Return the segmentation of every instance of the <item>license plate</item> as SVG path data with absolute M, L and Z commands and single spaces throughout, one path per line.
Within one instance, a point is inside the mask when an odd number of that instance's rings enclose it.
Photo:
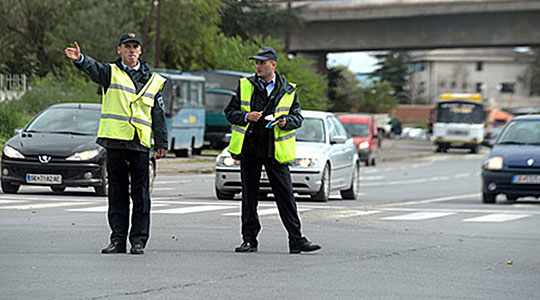
M 42 174 L 26 174 L 26 182 L 29 183 L 50 184 L 61 184 L 62 182 L 62 175 Z
M 515 184 L 540 184 L 540 175 L 514 175 L 512 178 L 512 182 Z

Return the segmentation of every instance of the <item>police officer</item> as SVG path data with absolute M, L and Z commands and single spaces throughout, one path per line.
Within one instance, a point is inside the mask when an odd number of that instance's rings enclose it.
M 167 148 L 167 132 L 161 92 L 166 81 L 163 77 L 150 71 L 150 66 L 139 58 L 142 53 L 142 44 L 136 33 L 131 32 L 121 35 L 116 52 L 121 56 L 112 64 L 104 64 L 87 55 L 82 54 L 77 43 L 65 49 L 66 56 L 74 61 L 76 66 L 102 87 L 102 109 L 97 142 L 108 150 L 106 164 L 109 185 L 108 196 L 108 219 L 111 230 L 110 244 L 100 252 L 104 254 L 126 253 L 126 241 L 128 237 L 130 196 L 129 186 L 131 181 L 131 196 L 133 204 L 129 237 L 131 254 L 143 254 L 149 236 L 150 216 L 149 172 L 149 153 L 153 137 L 158 159 L 164 156 Z
M 259 249 L 257 237 L 261 229 L 257 211 L 261 172 L 262 166 L 264 165 L 277 205 L 281 219 L 288 233 L 290 253 L 310 252 L 321 249 L 319 245 L 309 242 L 301 233 L 301 225 L 297 211 L 288 164 L 295 159 L 295 130 L 301 126 L 303 119 L 296 91 L 295 85 L 289 82 L 275 71 L 277 64 L 277 53 L 272 47 L 262 47 L 255 56 L 249 57 L 256 62 L 256 74 L 251 77 L 241 79 L 236 94 L 225 109 L 227 120 L 234 125 L 228 152 L 241 161 L 242 199 L 242 222 L 241 231 L 243 243 L 234 250 L 238 252 L 255 252 Z M 277 124 L 270 128 L 272 119 L 277 120 Z

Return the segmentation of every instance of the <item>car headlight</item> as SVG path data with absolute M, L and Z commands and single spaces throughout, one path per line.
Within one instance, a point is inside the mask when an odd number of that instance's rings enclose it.
M 317 165 L 318 160 L 314 158 L 298 158 L 291 163 L 291 166 L 296 166 L 306 168 L 312 167 Z
M 358 149 L 361 150 L 365 150 L 369 148 L 369 142 L 365 141 L 363 142 L 362 142 L 358 145 Z
M 10 158 L 15 158 L 24 159 L 24 155 L 23 155 L 17 150 L 11 147 L 6 145 L 3 150 L 4 155 L 5 155 Z
M 236 160 L 233 158 L 229 156 L 220 156 L 222 157 L 218 157 L 217 163 L 219 164 L 217 165 L 227 166 L 240 165 L 240 161 Z
M 90 160 L 94 158 L 98 155 L 99 155 L 99 150 L 97 149 L 93 149 L 95 150 L 89 150 L 76 153 L 66 158 L 66 160 L 71 161 L 83 161 Z
M 486 169 L 494 170 L 498 170 L 502 168 L 503 166 L 503 158 L 499 156 L 495 156 L 495 157 L 490 158 L 484 162 L 483 167 Z

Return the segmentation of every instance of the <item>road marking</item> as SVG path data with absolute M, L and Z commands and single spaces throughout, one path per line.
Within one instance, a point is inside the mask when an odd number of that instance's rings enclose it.
M 19 205 L 4 206 L 0 206 L 0 209 L 24 210 L 33 209 L 37 209 L 52 208 L 56 207 L 69 206 L 84 205 L 93 204 L 93 202 L 52 202 L 50 203 L 38 203 Z
M 375 211 L 377 210 L 372 211 L 368 211 L 352 210 L 346 210 L 348 211 L 343 211 L 337 212 L 337 213 L 332 215 L 331 217 L 344 218 L 359 216 L 371 215 L 372 214 L 380 213 L 382 211 Z
M 473 194 L 467 194 L 450 196 L 438 198 L 422 200 L 418 200 L 405 202 L 398 202 L 386 204 L 378 205 L 381 207 L 386 207 L 397 206 L 408 205 L 421 204 L 430 203 L 441 202 L 458 199 L 465 198 L 476 198 L 480 197 L 480 193 L 477 193 Z
M 365 180 L 378 180 L 383 179 L 386 177 L 379 175 L 377 176 L 360 176 L 360 181 Z
M 437 218 L 443 217 L 451 215 L 453 215 L 456 213 L 448 212 L 418 212 L 416 213 L 412 213 L 403 215 L 388 217 L 382 218 L 382 220 L 423 220 Z
M 177 208 L 162 210 L 154 210 L 153 213 L 172 214 L 182 214 L 193 213 L 211 211 L 229 209 L 231 209 L 231 206 L 224 206 L 206 205 L 202 205 L 200 206 L 196 206 Z
M 108 210 L 108 206 L 91 206 L 93 207 L 79 208 L 72 209 L 68 209 L 65 211 L 76 212 L 107 212 Z M 158 204 L 152 203 L 152 207 L 163 207 L 170 206 L 167 204 Z
M 279 212 L 277 208 L 269 208 L 271 209 L 266 209 L 258 210 L 258 215 L 261 216 L 271 215 L 275 214 L 279 214 Z M 221 215 L 225 216 L 241 216 L 241 212 L 234 212 L 230 213 L 225 213 Z M 297 211 L 300 212 L 306 211 L 310 211 L 312 209 L 304 208 L 298 208 Z
M 0 205 L 2 205 L 12 203 L 19 203 L 24 202 L 26 201 L 18 200 L 6 200 L 2 199 L 1 201 L 0 199 Z
M 532 215 L 524 214 L 488 214 L 490 215 L 485 215 L 483 216 L 465 219 L 462 221 L 469 222 L 502 222 L 515 220 L 531 216 Z

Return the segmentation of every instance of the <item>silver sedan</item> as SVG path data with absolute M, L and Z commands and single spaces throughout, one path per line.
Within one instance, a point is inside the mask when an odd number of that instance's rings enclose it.
M 340 191 L 342 199 L 356 199 L 359 191 L 359 160 L 353 139 L 349 136 L 341 123 L 332 113 L 315 111 L 303 111 L 304 123 L 296 132 L 296 160 L 290 163 L 290 169 L 294 192 L 300 195 L 310 195 L 312 200 L 319 201 L 327 201 L 332 191 Z M 240 162 L 232 158 L 226 147 L 216 159 L 216 167 L 215 190 L 217 199 L 232 200 L 236 194 L 241 192 Z M 260 189 L 261 198 L 265 198 L 271 191 L 271 187 L 263 167 Z

